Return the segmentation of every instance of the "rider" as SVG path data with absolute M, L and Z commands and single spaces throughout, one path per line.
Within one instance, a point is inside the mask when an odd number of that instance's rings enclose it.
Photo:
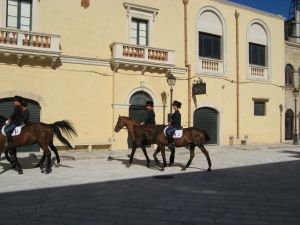
M 174 149 L 174 141 L 173 136 L 176 130 L 181 129 L 181 114 L 179 110 L 181 107 L 182 103 L 178 101 L 175 100 L 172 105 L 175 112 L 171 115 L 171 120 L 169 123 L 170 126 L 167 128 L 166 132 L 169 144 L 169 148 L 172 149 Z
M 156 123 L 155 118 L 154 105 L 153 101 L 147 101 L 146 104 L 146 108 L 148 111 L 145 121 L 141 124 L 150 125 L 155 125 Z
M 21 105 L 22 110 L 23 120 L 24 124 L 26 125 L 30 123 L 30 113 L 27 107 L 27 103 L 23 98 L 22 103 L 22 107 Z
M 14 102 L 15 108 L 13 113 L 7 122 L 8 124 L 4 129 L 5 132 L 7 137 L 7 147 L 11 148 L 12 146 L 13 148 L 13 142 L 12 133 L 16 127 L 21 125 L 24 121 L 23 116 L 23 110 L 22 108 L 23 98 L 19 96 L 15 96 L 14 98 Z

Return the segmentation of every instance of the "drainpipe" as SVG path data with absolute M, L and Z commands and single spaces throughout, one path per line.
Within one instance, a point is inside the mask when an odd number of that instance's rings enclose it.
M 239 76 L 239 17 L 240 15 L 237 10 L 235 10 L 236 28 L 236 92 L 237 110 L 237 119 L 236 123 L 237 127 L 237 139 L 241 138 L 240 137 L 240 111 L 239 107 L 240 103 L 240 99 L 239 81 L 240 83 Z
M 191 87 L 191 66 L 188 62 L 188 38 L 187 21 L 187 7 L 189 0 L 182 0 L 184 7 L 184 39 L 185 57 L 185 67 L 187 67 L 188 71 L 188 127 L 191 127 L 191 102 L 192 98 Z

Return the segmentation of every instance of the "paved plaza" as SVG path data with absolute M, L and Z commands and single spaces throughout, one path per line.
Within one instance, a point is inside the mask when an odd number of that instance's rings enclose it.
M 66 152 L 61 152 L 62 160 L 62 167 L 53 167 L 53 173 L 49 175 L 42 174 L 39 168 L 33 168 L 41 154 L 34 154 L 25 153 L 19 154 L 20 160 L 24 168 L 24 175 L 18 175 L 14 170 L 10 170 L 10 166 L 4 158 L 0 162 L 0 225 L 70 225 L 96 225 L 100 224 L 109 225 L 235 225 L 300 225 L 300 148 L 290 145 L 270 145 L 268 146 L 238 146 L 234 147 L 214 146 L 207 146 L 213 163 L 212 172 L 206 172 L 207 164 L 204 156 L 200 150 L 196 152 L 196 156 L 190 168 L 184 172 L 180 170 L 189 158 L 189 151 L 183 148 L 176 151 L 175 167 L 169 167 L 163 172 L 152 163 L 151 168 L 145 167 L 145 161 L 141 150 L 137 150 L 136 158 L 130 168 L 126 167 L 128 151 Z M 149 149 L 149 155 L 153 155 L 153 150 Z

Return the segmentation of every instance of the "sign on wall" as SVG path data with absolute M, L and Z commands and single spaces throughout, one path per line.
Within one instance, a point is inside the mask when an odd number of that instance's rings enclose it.
M 201 81 L 200 82 L 194 83 L 192 87 L 192 93 L 195 97 L 195 95 L 199 95 L 206 94 L 206 83 L 205 83 Z

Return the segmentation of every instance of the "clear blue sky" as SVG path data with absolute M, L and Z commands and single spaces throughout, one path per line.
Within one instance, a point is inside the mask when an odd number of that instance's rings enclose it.
M 279 14 L 285 17 L 286 18 L 288 18 L 289 10 L 291 4 L 291 0 L 230 0 L 230 1 L 239 3 L 245 5 L 250 6 L 254 8 L 260 9 L 264 11 L 270 12 L 275 14 Z

